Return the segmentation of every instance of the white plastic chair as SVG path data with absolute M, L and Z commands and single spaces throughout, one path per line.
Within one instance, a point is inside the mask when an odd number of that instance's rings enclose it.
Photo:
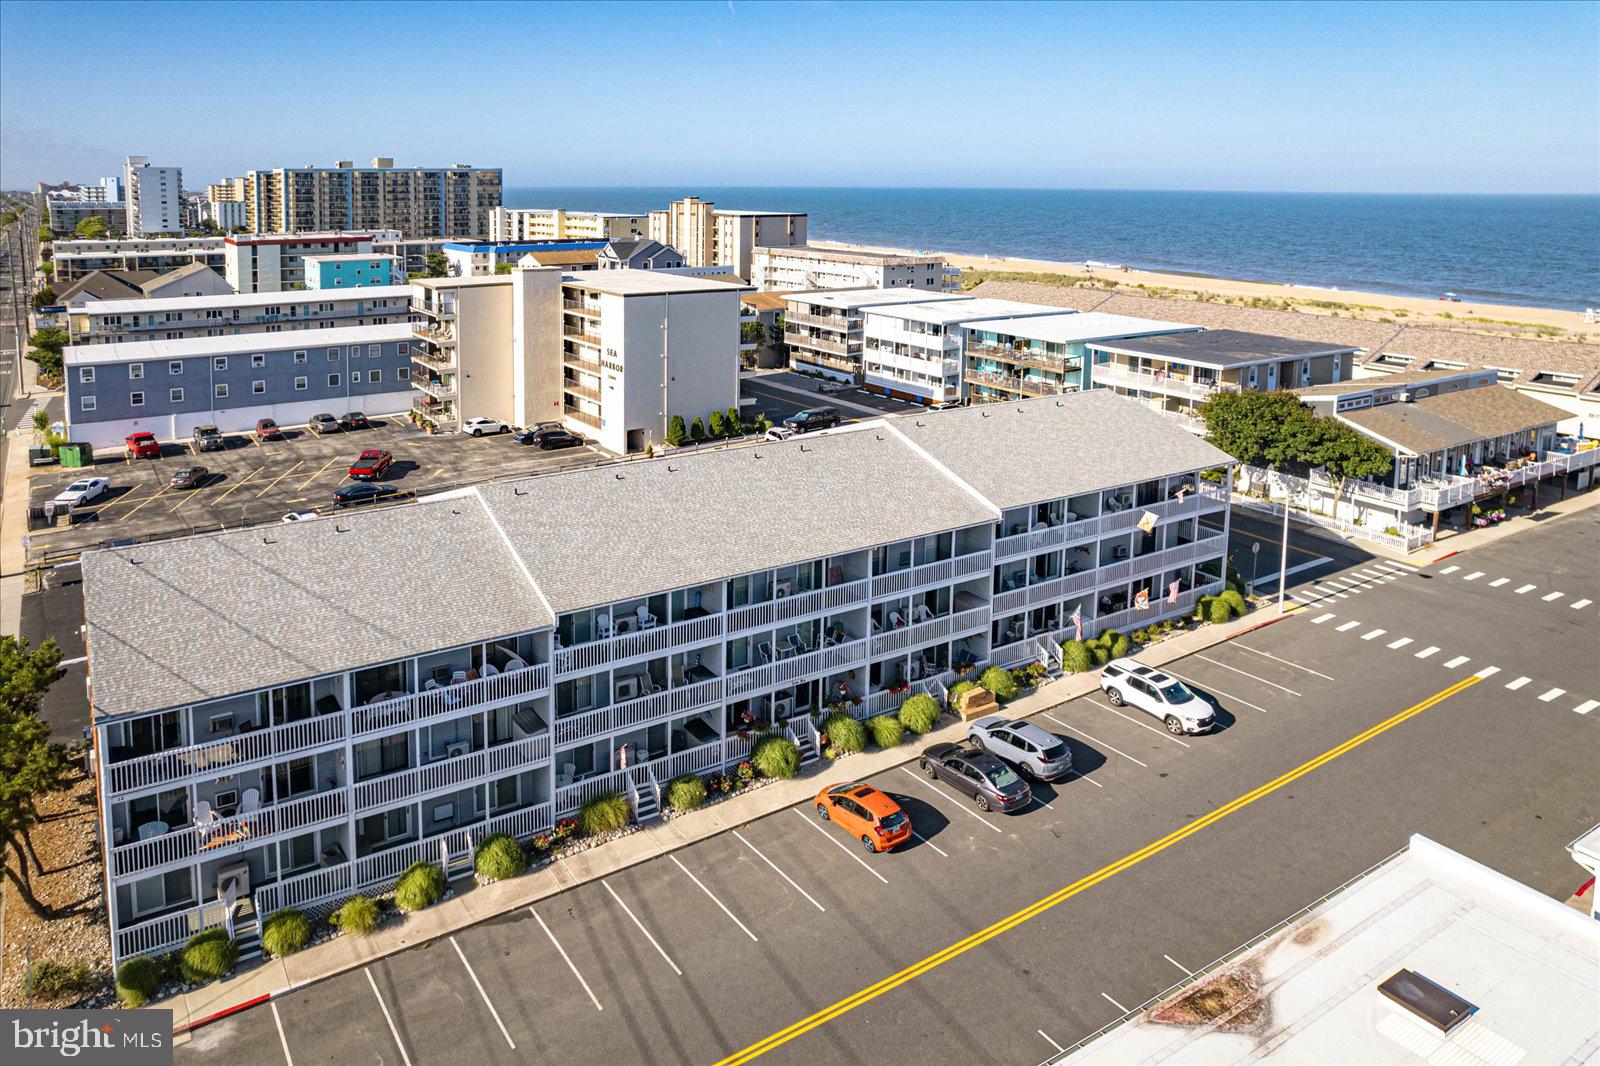
M 658 620 L 652 615 L 647 606 L 642 605 L 637 608 L 636 614 L 640 631 L 657 628 Z
M 569 762 L 562 764 L 559 770 L 556 781 L 556 787 L 559 788 L 569 786 L 574 782 L 576 768 L 574 764 Z
M 255 812 L 260 809 L 260 794 L 257 788 L 247 788 L 241 793 L 240 814 Z
M 450 685 L 457 685 L 467 682 L 467 671 L 463 669 L 453 669 L 451 676 Z
M 501 671 L 491 663 L 486 662 L 483 667 L 481 673 L 483 677 L 489 677 L 498 675 Z
M 928 621 L 933 618 L 933 614 L 930 608 L 925 604 L 918 604 L 913 609 L 912 613 L 913 621 L 919 623 Z
M 504 668 L 505 672 L 512 672 L 522 670 L 527 668 L 528 664 L 518 656 L 513 655 L 509 657 Z
M 892 629 L 904 628 L 906 624 L 904 617 L 898 611 L 890 612 L 889 618 L 889 622 Z
M 612 624 L 610 616 L 606 614 L 597 615 L 596 622 L 596 626 L 600 639 L 609 639 L 612 635 Z
M 216 815 L 210 802 L 205 800 L 201 800 L 196 802 L 196 823 L 200 825 L 206 825 L 216 820 Z M 148 825 L 157 823 L 146 823 Z

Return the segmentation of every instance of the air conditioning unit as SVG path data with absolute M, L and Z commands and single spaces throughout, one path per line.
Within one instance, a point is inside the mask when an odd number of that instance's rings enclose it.
M 793 697 L 786 696 L 774 699 L 773 704 L 773 714 L 775 718 L 787 718 L 792 716 L 794 712 L 794 702 Z
M 1113 558 L 1118 559 L 1126 559 L 1129 554 L 1129 547 L 1125 545 L 1117 545 L 1113 547 Z
M 219 868 L 217 875 L 217 898 L 222 899 L 227 897 L 231 890 L 234 900 L 248 899 L 251 891 L 251 879 L 249 863 L 245 860 Z
M 446 757 L 455 757 L 469 754 L 471 750 L 470 742 L 466 741 L 457 741 L 451 743 L 446 746 L 445 751 Z

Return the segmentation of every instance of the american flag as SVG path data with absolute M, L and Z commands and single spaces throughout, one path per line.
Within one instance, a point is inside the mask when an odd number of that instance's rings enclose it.
M 1082 641 L 1083 619 L 1080 605 L 1075 608 L 1069 620 L 1075 626 L 1076 632 L 1075 639 Z

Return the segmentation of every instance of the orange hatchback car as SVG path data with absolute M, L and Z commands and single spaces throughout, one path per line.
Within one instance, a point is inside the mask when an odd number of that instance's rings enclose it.
M 893 799 L 883 792 L 871 786 L 857 783 L 843 783 L 825 789 L 815 797 L 817 816 L 824 821 L 832 821 L 853 838 L 859 840 L 869 853 L 886 851 L 910 839 L 913 830 L 910 819 Z

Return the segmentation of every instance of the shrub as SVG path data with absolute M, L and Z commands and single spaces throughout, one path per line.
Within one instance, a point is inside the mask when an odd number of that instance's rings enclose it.
M 596 796 L 583 804 L 578 811 L 578 827 L 584 835 L 599 835 L 619 831 L 628 825 L 631 815 L 628 800 L 614 790 Z
M 1216 597 L 1211 595 L 1207 595 L 1201 597 L 1197 602 L 1194 617 L 1200 621 L 1204 621 L 1208 618 L 1211 604 L 1215 601 Z
M 376 928 L 381 918 L 381 908 L 377 901 L 363 895 L 355 895 L 346 900 L 330 917 L 329 922 L 342 933 L 357 936 L 366 936 Z
M 1015 678 L 1011 672 L 999 666 L 991 666 L 985 670 L 978 680 L 979 686 L 993 693 L 997 699 L 1003 702 L 1013 699 L 1017 696 L 1019 687 Z
M 522 846 L 513 838 L 505 834 L 497 833 L 484 837 L 475 850 L 475 871 L 479 877 L 497 881 L 517 877 L 528 868 L 528 858 Z
M 419 860 L 402 873 L 395 886 L 395 905 L 403 912 L 411 912 L 426 908 L 443 897 L 447 885 L 443 870 L 436 864 Z
M 673 414 L 670 419 L 666 438 L 667 442 L 675 447 L 682 445 L 687 433 L 683 416 L 679 414 Z
M 1110 658 L 1122 658 L 1130 654 L 1132 647 L 1130 639 L 1124 634 L 1116 633 L 1109 643 Z
M 780 779 L 793 778 L 798 771 L 800 762 L 799 751 L 795 744 L 781 736 L 770 734 L 756 741 L 751 750 L 750 763 L 763 776 Z
M 179 965 L 181 975 L 186 982 L 197 984 L 220 978 L 233 969 L 237 959 L 237 947 L 224 929 L 214 928 L 197 933 L 189 939 L 180 956 Z
M 131 1009 L 141 1007 L 157 994 L 161 980 L 161 971 L 157 961 L 147 957 L 134 957 L 123 962 L 116 972 L 115 987 L 118 998 L 123 1006 Z
M 827 716 L 820 724 L 819 731 L 826 735 L 828 744 L 842 753 L 856 753 L 864 750 L 867 744 L 867 733 L 865 727 L 857 720 L 844 712 L 836 712 Z
M 1234 614 L 1243 615 L 1248 611 L 1248 605 L 1243 595 L 1235 589 L 1229 588 L 1218 595 L 1217 599 L 1226 601 Z
M 1206 620 L 1214 624 L 1226 623 L 1232 615 L 1232 608 L 1229 602 L 1221 597 L 1216 597 L 1208 607 Z
M 903 741 L 905 728 L 897 718 L 884 714 L 870 717 L 865 723 L 865 727 L 875 745 L 881 749 L 889 749 L 897 746 Z
M 1109 647 L 1102 643 L 1096 642 L 1088 646 L 1094 667 L 1103 666 L 1110 661 L 1111 656 Z
M 24 976 L 24 991 L 28 996 L 47 999 L 84 996 L 93 990 L 94 974 L 84 962 L 64 963 L 51 960 L 42 960 L 31 965 Z
M 296 952 L 309 943 L 312 933 L 311 920 L 302 912 L 295 909 L 285 909 L 274 912 L 267 920 L 263 927 L 261 940 L 264 951 L 270 955 L 280 957 Z
M 664 792 L 664 797 L 668 806 L 677 812 L 688 812 L 701 806 L 707 801 L 708 791 L 706 783 L 695 774 L 687 773 L 670 780 Z
M 755 431 L 759 433 L 764 434 L 773 427 L 773 424 L 768 416 L 764 412 L 759 414 L 755 426 Z
M 1067 673 L 1074 673 L 1087 671 L 1093 667 L 1093 658 L 1089 649 L 1083 642 L 1076 640 L 1068 640 L 1061 645 L 1061 649 L 1063 668 Z
M 951 704 L 953 705 L 960 695 L 977 687 L 976 682 L 968 680 L 962 680 L 949 688 L 948 693 Z
M 696 416 L 693 421 L 690 428 L 690 436 L 692 440 L 698 443 L 706 439 L 706 431 L 703 423 L 700 417 Z
M 727 429 L 725 415 L 719 410 L 714 410 L 709 414 L 709 436 L 714 439 L 722 437 L 726 434 Z
M 740 415 L 736 407 L 730 407 L 726 414 L 726 428 L 729 435 L 735 437 L 743 436 L 745 432 Z
M 929 733 L 936 727 L 942 711 L 937 700 L 929 694 L 918 694 L 909 697 L 902 703 L 897 716 L 900 724 L 913 734 L 921 735 Z M 952 698 L 957 694 L 952 689 Z M 966 682 L 970 688 L 976 686 Z

